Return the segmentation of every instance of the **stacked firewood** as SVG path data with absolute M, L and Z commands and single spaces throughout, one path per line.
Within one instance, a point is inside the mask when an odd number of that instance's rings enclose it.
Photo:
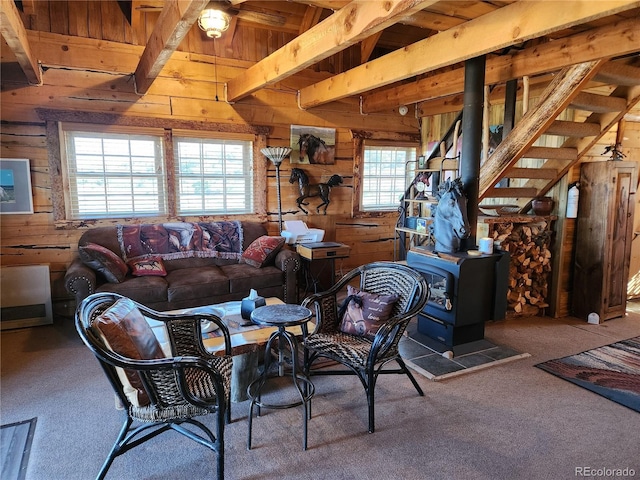
M 546 221 L 532 224 L 493 223 L 493 234 L 494 242 L 499 242 L 501 248 L 510 253 L 510 263 L 509 280 L 507 300 L 509 309 L 519 315 L 537 315 L 543 313 L 543 309 L 548 306 L 547 299 L 549 283 L 549 275 L 551 271 L 551 253 L 550 248 L 551 234 Z

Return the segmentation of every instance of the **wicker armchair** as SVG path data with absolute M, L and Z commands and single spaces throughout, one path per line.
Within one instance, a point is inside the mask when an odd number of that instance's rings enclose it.
M 96 478 L 103 479 L 114 459 L 147 440 L 171 428 L 217 453 L 217 477 L 222 480 L 224 473 L 224 425 L 230 421 L 230 385 L 231 371 L 230 340 L 227 328 L 217 316 L 206 314 L 166 314 L 152 310 L 117 294 L 97 293 L 83 299 L 76 312 L 75 324 L 80 337 L 97 358 L 124 408 L 126 417 L 116 441 Z M 122 343 L 106 335 L 105 324 L 123 305 L 129 307 L 133 321 L 126 325 L 115 323 L 118 334 L 127 331 L 127 340 L 138 336 L 140 331 L 152 337 L 148 341 L 156 343 L 156 356 L 151 359 L 129 358 L 115 352 L 123 350 Z M 220 355 L 214 355 L 207 352 L 202 342 L 201 319 L 217 323 L 224 337 L 225 345 Z M 169 345 L 161 348 L 144 317 L 162 322 L 166 328 Z M 215 414 L 215 424 L 211 430 L 196 417 Z M 144 401 L 139 401 L 131 394 L 143 391 Z M 138 390 L 132 388 L 135 379 Z
M 304 341 L 305 351 L 305 371 L 308 375 L 333 374 L 354 374 L 358 376 L 366 392 L 369 412 L 369 432 L 373 433 L 375 429 L 374 410 L 374 395 L 376 382 L 379 374 L 407 374 L 420 396 L 425 395 L 398 352 L 398 344 L 409 322 L 424 306 L 428 297 L 428 285 L 420 274 L 404 265 L 390 262 L 376 262 L 359 267 L 348 273 L 327 291 L 308 296 L 301 304 L 315 312 L 316 326 L 314 330 Z M 365 337 L 341 332 L 340 327 L 341 321 L 339 317 L 340 299 L 344 297 L 344 290 L 348 284 L 358 281 L 360 290 L 381 295 L 397 294 L 399 298 L 392 309 L 390 318 L 377 332 L 372 340 Z M 348 367 L 348 370 L 324 369 L 311 370 L 312 363 L 320 357 L 326 357 Z M 386 363 L 395 360 L 400 369 L 383 369 Z

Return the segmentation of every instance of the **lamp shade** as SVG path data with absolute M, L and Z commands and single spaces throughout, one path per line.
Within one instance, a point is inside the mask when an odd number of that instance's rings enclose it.
M 201 13 L 198 19 L 198 25 L 206 34 L 209 38 L 219 38 L 223 32 L 229 28 L 230 22 L 230 18 L 228 14 L 214 8 L 206 8 Z
M 273 164 L 279 166 L 282 162 L 290 153 L 292 149 L 289 147 L 267 147 L 260 150 L 267 158 L 273 162 Z

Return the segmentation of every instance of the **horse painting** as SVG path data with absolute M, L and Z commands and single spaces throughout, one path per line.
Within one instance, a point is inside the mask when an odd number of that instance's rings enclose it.
M 319 196 L 323 202 L 317 206 L 317 213 L 320 213 L 320 207 L 324 206 L 324 214 L 326 215 L 327 208 L 330 203 L 330 194 L 332 187 L 342 184 L 343 180 L 340 175 L 335 174 L 331 176 L 327 183 L 309 184 L 309 179 L 305 172 L 301 169 L 293 167 L 289 181 L 291 183 L 298 181 L 300 195 L 296 200 L 298 208 L 307 215 L 308 211 L 301 206 L 310 204 L 304 201 L 306 198 Z
M 298 159 L 302 162 L 307 155 L 310 164 L 335 164 L 335 146 L 327 145 L 323 139 L 308 133 L 305 133 L 300 135 L 298 142 L 300 154 Z
M 435 240 L 435 251 L 445 253 L 454 253 L 460 250 L 461 240 L 468 237 L 470 233 L 470 227 L 467 216 L 467 200 L 464 194 L 461 180 L 457 177 L 454 181 L 447 180 L 439 185 L 438 198 L 438 203 L 434 211 L 432 210 L 433 221 L 430 226 L 431 232 Z

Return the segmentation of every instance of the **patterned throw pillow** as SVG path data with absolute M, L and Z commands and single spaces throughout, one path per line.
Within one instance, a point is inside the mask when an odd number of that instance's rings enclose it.
M 167 274 L 162 258 L 158 256 L 159 257 L 150 257 L 142 259 L 131 260 L 127 263 L 131 268 L 132 275 L 137 276 L 166 276 Z
M 285 238 L 280 236 L 261 236 L 252 242 L 250 246 L 242 253 L 242 261 L 257 268 L 261 268 L 268 265 L 273 262 L 277 254 L 285 243 Z
M 102 274 L 109 283 L 119 283 L 123 281 L 128 271 L 128 267 L 120 257 L 110 250 L 98 244 L 93 243 L 89 243 L 79 247 L 79 255 L 84 264 Z
M 149 324 L 133 302 L 127 297 L 119 300 L 101 314 L 95 324 L 101 336 L 107 347 L 126 358 L 140 360 L 165 358 L 163 351 Z M 130 402 L 136 406 L 144 406 L 151 403 L 137 372 L 118 368 L 117 372 L 125 393 Z
M 365 337 L 372 340 L 381 326 L 389 319 L 394 305 L 398 299 L 398 295 L 380 295 L 359 290 L 348 284 L 347 289 L 348 298 L 345 300 L 346 306 L 341 322 L 340 330 L 345 333 Z

